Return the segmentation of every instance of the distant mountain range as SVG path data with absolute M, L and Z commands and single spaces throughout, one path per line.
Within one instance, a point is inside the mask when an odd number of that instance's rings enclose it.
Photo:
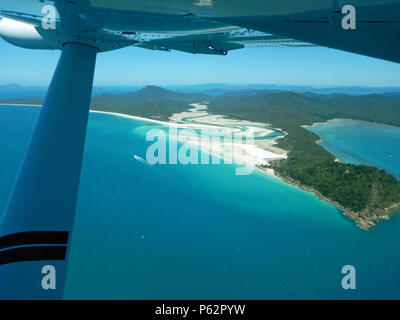
M 0 98 L 3 99 L 29 98 L 40 98 L 44 97 L 46 92 L 47 88 L 46 86 L 24 86 L 17 84 L 8 84 L 4 85 L 0 85 Z
M 209 84 L 204 84 L 175 87 L 168 87 L 171 89 L 177 91 L 177 90 L 185 92 L 197 92 L 208 93 L 211 95 L 220 95 L 230 91 L 269 91 L 273 92 L 280 91 L 289 91 L 302 93 L 307 92 L 322 94 L 328 94 L 339 93 L 353 95 L 380 94 L 391 94 L 400 95 L 400 87 L 372 87 L 350 86 L 342 86 L 322 87 L 310 86 L 288 85 L 264 84 L 247 84 L 243 85 L 218 83 L 211 83 Z
M 224 112 L 236 114 L 235 106 L 240 107 L 243 117 L 253 117 L 259 113 L 254 108 L 255 104 L 260 108 L 273 110 L 277 108 L 277 113 L 272 116 L 275 120 L 282 117 L 287 122 L 289 114 L 296 114 L 296 118 L 301 118 L 315 121 L 337 118 L 347 118 L 367 120 L 400 126 L 400 94 L 394 93 L 360 95 L 362 96 L 337 93 L 333 94 L 320 94 L 309 92 L 302 93 L 267 89 L 245 89 L 229 90 L 216 88 L 206 90 L 202 93 L 189 93 L 181 91 L 174 91 L 155 86 L 146 86 L 139 90 L 121 94 L 101 93 L 92 97 L 91 105 L 92 109 L 167 120 L 170 115 L 187 110 L 190 103 L 205 101 L 210 102 L 210 110 L 217 113 Z M 18 99 L 0 99 L 1 103 L 39 104 L 43 103 L 43 98 L 22 98 Z M 225 110 L 214 110 L 213 106 L 222 102 Z M 12 89 L 19 89 L 18 85 L 6 86 Z
M 35 98 L 44 98 L 46 94 L 48 87 L 46 86 L 24 86 L 17 84 L 7 84 L 5 85 L 0 85 L 0 99 L 12 99 Z M 92 94 L 94 96 L 99 95 L 105 93 L 112 93 L 117 94 L 131 90 L 139 90 L 141 87 L 104 87 L 106 88 L 98 87 L 94 87 Z
M 272 93 L 282 91 L 289 91 L 301 93 L 330 94 L 338 93 L 352 95 L 358 95 L 379 94 L 392 97 L 400 97 L 400 87 L 359 87 L 355 86 L 347 87 L 322 87 L 322 88 L 310 86 L 277 85 L 271 84 L 249 84 L 244 85 L 217 83 L 211 83 L 209 84 L 179 86 L 166 86 L 166 89 L 179 93 L 200 93 L 212 96 L 219 96 L 227 93 L 244 94 Z M 7 84 L 5 85 L 0 85 L 0 99 L 40 98 L 44 98 L 47 90 L 47 86 L 24 86 L 17 84 Z M 140 90 L 141 86 L 134 85 L 132 86 L 114 86 L 94 87 L 93 92 L 93 96 L 97 96 L 105 94 L 122 94 L 135 92 Z

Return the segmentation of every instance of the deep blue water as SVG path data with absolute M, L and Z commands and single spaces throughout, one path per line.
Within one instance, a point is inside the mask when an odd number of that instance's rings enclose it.
M 164 128 L 157 124 L 101 114 L 91 113 L 86 148 L 65 293 L 65 298 L 166 299 L 295 299 L 327 299 L 400 298 L 400 258 L 397 240 L 400 229 L 400 217 L 381 222 L 372 233 L 360 230 L 334 207 L 310 194 L 258 172 L 248 176 L 235 176 L 235 165 L 170 165 L 148 166 L 133 158 L 135 154 L 145 159 L 146 148 L 152 143 L 145 140 L 145 133 L 151 128 Z M 0 106 L 0 213 L 3 209 L 40 108 Z M 349 264 L 355 266 L 357 271 L 357 290 L 347 292 L 341 288 L 341 267 Z M 375 148 L 382 147 L 386 139 L 378 140 Z M 369 160 L 380 164 L 375 152 Z M 400 163 L 394 162 L 393 171 L 400 170 Z

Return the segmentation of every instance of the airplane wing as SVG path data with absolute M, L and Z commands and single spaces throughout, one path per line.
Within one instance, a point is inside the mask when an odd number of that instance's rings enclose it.
M 286 48 L 315 47 L 315 45 L 306 42 L 294 40 L 290 38 L 244 28 L 232 27 L 227 30 L 208 32 L 197 32 L 189 35 L 177 33 L 170 34 L 166 33 L 127 31 L 117 31 L 113 26 L 110 30 L 104 27 L 96 30 L 95 36 L 103 41 L 113 42 L 122 47 L 132 45 L 142 48 L 153 50 L 168 51 L 175 50 L 195 54 L 225 55 L 230 51 L 248 47 L 253 48 L 257 47 L 262 48 Z M 38 33 L 42 34 L 44 39 L 55 38 L 52 32 L 48 32 L 41 30 L 41 26 L 43 15 L 4 10 L 0 10 L 0 16 L 13 20 L 29 24 L 35 27 Z M 54 23 L 60 24 L 59 17 Z M 124 13 L 118 13 L 119 17 L 124 16 Z M 57 43 L 56 47 L 61 45 L 61 43 Z M 97 21 L 98 18 L 94 19 L 91 20 Z M 125 29 L 132 29 L 128 27 Z
M 392 1 L 364 1 L 363 5 L 354 6 L 355 22 L 354 29 L 345 29 L 342 24 L 347 14 L 342 12 L 343 7 L 339 5 L 339 1 L 332 1 L 332 7 L 318 10 L 313 9 L 306 11 L 300 11 L 295 13 L 257 16 L 246 16 L 217 18 L 219 21 L 274 34 L 288 37 L 320 46 L 328 47 L 359 54 L 395 62 L 400 62 L 400 46 L 398 41 L 400 20 L 400 4 L 398 0 Z M 340 1 L 344 4 L 357 3 L 360 1 Z
M 263 47 L 275 47 L 324 46 L 396 62 L 400 62 L 400 47 L 397 43 L 398 27 L 400 20 L 400 0 L 355 0 L 351 1 L 355 8 L 356 20 L 355 29 L 343 29 L 342 22 L 346 15 L 342 9 L 347 2 L 338 0 L 322 0 L 317 2 L 308 0 L 283 0 L 278 2 L 274 0 L 252 0 L 250 6 L 241 5 L 236 1 L 212 0 L 191 1 L 187 0 L 177 0 L 167 5 L 162 0 L 154 0 L 145 6 L 136 1 L 119 0 L 115 1 L 95 0 L 75 1 L 75 11 L 79 12 L 74 20 L 79 21 L 88 37 L 95 37 L 110 43 L 112 47 L 120 47 L 132 45 L 148 49 L 169 51 L 176 50 L 192 53 L 224 55 L 231 50 L 254 46 Z M 38 9 L 28 11 L 19 5 L 17 10 L 8 9 L 0 11 L 2 16 L 33 24 L 39 27 L 44 14 Z M 63 0 L 56 1 L 61 12 Z M 44 37 L 51 37 L 50 32 Z

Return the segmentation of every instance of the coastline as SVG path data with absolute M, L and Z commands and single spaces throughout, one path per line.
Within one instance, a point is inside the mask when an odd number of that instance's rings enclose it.
M 179 141 L 192 145 L 211 155 L 218 157 L 226 163 L 234 163 L 240 166 L 252 166 L 255 170 L 258 165 L 268 165 L 270 161 L 286 159 L 287 155 L 287 151 L 276 147 L 276 140 L 285 136 L 280 136 L 272 139 L 258 140 L 253 144 L 239 143 L 232 141 L 221 139 L 214 140 L 188 136 L 183 134 L 178 136 Z M 180 113 L 176 113 L 169 117 L 169 122 L 134 116 L 119 113 L 93 110 L 91 112 L 116 116 L 131 119 L 151 122 L 166 126 L 187 129 L 212 129 L 223 130 L 225 134 L 229 134 L 242 133 L 244 137 L 263 137 L 278 129 L 272 128 L 265 128 L 266 124 L 231 119 L 218 115 L 210 115 L 207 111 L 207 105 L 199 103 L 190 104 L 193 108 Z M 274 175 L 272 170 L 267 172 L 263 170 L 263 174 Z M 200 121 L 196 122 L 197 116 Z
M 355 212 L 324 196 L 318 191 L 311 187 L 302 185 L 301 183 L 290 178 L 283 177 L 275 172 L 274 174 L 284 182 L 290 184 L 308 192 L 314 193 L 318 198 L 335 206 L 342 212 L 344 216 L 353 220 L 359 228 L 368 231 L 373 227 L 381 220 L 389 220 L 392 213 L 393 213 L 400 209 L 400 203 L 396 203 L 386 208 L 378 210 L 379 211 L 372 213 L 367 219 L 364 215 L 370 213 L 367 211 Z M 333 118 L 335 119 L 330 119 L 324 122 L 317 122 L 310 125 L 302 125 L 303 128 L 310 128 L 321 125 L 325 125 L 334 122 L 346 122 L 350 123 L 361 122 L 368 124 L 391 127 L 400 130 L 400 127 L 370 121 L 339 118 Z M 317 144 L 323 143 L 323 139 L 319 137 L 315 142 Z M 341 163 L 341 159 L 336 157 L 335 158 L 334 162 Z
M 306 128 L 311 128 L 319 125 L 323 125 L 328 123 L 328 122 L 332 120 L 328 120 L 324 122 L 316 122 L 310 125 L 301 125 L 301 127 Z
M 328 123 L 335 122 L 340 122 L 338 121 L 347 122 L 361 122 L 374 125 L 385 126 L 398 129 L 399 131 L 400 129 L 400 127 L 393 125 L 383 123 L 379 122 L 370 121 L 366 120 L 355 119 L 347 118 L 332 118 L 334 119 L 330 119 L 324 122 L 316 122 L 310 125 L 303 125 L 300 127 L 307 128 L 311 128 L 316 126 L 330 124 Z
M 42 105 L 32 104 L 21 104 L 5 103 L 0 103 L 0 105 L 9 106 L 26 106 L 30 107 L 28 106 L 42 107 Z
M 180 140 L 186 143 L 197 145 L 204 151 L 212 154 L 216 153 L 218 157 L 232 159 L 235 164 L 256 167 L 256 165 L 266 165 L 272 160 L 287 159 L 287 151 L 274 146 L 277 144 L 276 140 L 282 136 L 271 138 L 267 137 L 276 130 L 263 123 L 234 119 L 224 116 L 216 114 L 209 114 L 207 103 L 193 103 L 189 105 L 193 108 L 182 112 L 176 113 L 169 117 L 170 121 L 167 125 L 174 124 L 178 124 L 184 127 L 199 129 L 203 128 L 216 130 L 217 140 L 210 141 L 182 136 Z M 232 138 L 239 134 L 240 139 L 245 138 L 246 143 L 239 142 Z M 250 139 L 251 143 L 247 143 L 247 138 Z M 224 136 L 228 136 L 228 141 Z
M 95 110 L 89 110 L 89 112 L 94 113 L 105 114 L 112 115 L 125 118 L 136 120 L 138 120 L 150 122 L 161 124 L 167 126 L 171 125 L 170 124 L 170 123 L 163 121 L 153 119 L 130 115 L 119 113 L 105 111 Z
M 371 219 L 367 219 L 361 216 L 363 212 L 355 212 L 343 206 L 337 202 L 324 196 L 318 191 L 311 187 L 306 186 L 295 180 L 290 178 L 284 177 L 279 174 L 271 168 L 266 168 L 262 166 L 257 166 L 257 168 L 269 175 L 271 174 L 279 179 L 283 182 L 298 188 L 304 191 L 312 193 L 316 195 L 318 199 L 329 203 L 334 206 L 340 211 L 342 212 L 343 216 L 352 220 L 355 221 L 357 227 L 363 230 L 368 231 L 373 227 L 381 220 L 390 220 L 391 214 L 395 212 L 400 209 L 400 203 L 396 203 L 389 207 L 382 210 L 385 213 L 382 215 L 374 215 Z
M 259 158 L 254 160 L 254 153 L 252 157 L 254 168 L 266 175 L 275 177 L 288 184 L 298 188 L 304 191 L 314 193 L 318 199 L 329 203 L 337 208 L 344 216 L 353 220 L 359 228 L 367 231 L 374 227 L 379 220 L 389 220 L 392 213 L 400 209 L 400 203 L 396 203 L 389 207 L 381 210 L 384 214 L 378 215 L 373 213 L 372 218 L 367 219 L 361 216 L 364 212 L 354 212 L 349 209 L 344 207 L 337 202 L 324 196 L 318 191 L 311 187 L 303 185 L 299 182 L 294 180 L 289 177 L 285 177 L 279 174 L 271 167 L 267 167 L 269 161 L 279 160 L 281 158 L 269 158 L 265 163 L 260 163 Z M 170 117 L 171 122 L 158 120 L 125 114 L 113 112 L 97 110 L 89 110 L 89 112 L 110 115 L 130 119 L 156 123 L 168 127 L 187 128 L 216 127 L 207 123 L 197 124 L 193 121 L 185 122 L 184 116 L 179 114 L 175 114 Z M 336 118 L 323 122 L 318 122 L 311 125 L 303 125 L 300 127 L 309 128 L 320 125 L 327 124 L 332 121 L 360 121 L 375 124 L 382 124 L 368 121 Z M 270 140 L 270 147 L 277 143 L 276 140 L 285 137 L 289 133 L 277 128 L 273 128 L 268 124 L 264 124 L 272 129 L 281 131 L 286 135 L 280 136 Z M 211 154 L 214 151 L 208 146 L 199 141 L 196 146 Z M 0 103 L 0 105 L 15 106 L 28 106 L 41 107 L 41 105 L 29 104 L 14 104 Z M 200 111 L 204 117 L 203 112 L 207 110 L 202 108 L 201 104 L 192 104 L 196 111 Z M 217 115 L 210 115 L 206 112 L 205 116 L 209 116 L 211 121 L 216 117 L 224 117 Z M 241 123 L 240 120 L 230 119 L 225 118 L 226 122 L 233 121 L 231 122 Z M 318 144 L 324 140 L 320 138 L 314 142 Z M 334 162 L 340 162 L 340 158 L 336 158 Z M 288 150 L 281 150 L 286 152 L 285 157 L 288 153 Z M 252 123 L 249 121 L 243 121 L 243 123 Z M 191 143 L 190 139 L 184 142 Z M 392 126 L 388 126 L 400 129 L 399 127 Z M 221 159 L 225 160 L 223 156 Z M 239 163 L 234 160 L 233 162 Z
M 107 114 L 121 117 L 126 118 L 137 120 L 152 122 L 162 124 L 167 126 L 171 126 L 172 124 L 168 122 L 153 119 L 130 115 L 126 114 L 111 112 L 96 110 L 91 110 L 90 108 L 89 113 L 94 113 Z M 0 105 L 9 106 L 24 106 L 29 107 L 33 106 L 34 107 L 42 107 L 42 105 L 32 104 L 20 104 L 4 103 L 0 103 Z M 176 125 L 174 126 L 179 126 L 177 125 Z
M 232 147 L 232 154 L 228 154 L 228 159 L 231 159 L 239 165 L 246 163 L 254 166 L 268 163 L 268 161 L 282 159 L 287 157 L 287 151 L 274 146 L 277 139 L 284 137 L 279 137 L 269 140 L 263 145 L 260 142 L 258 145 L 250 146 L 245 145 L 238 148 L 233 148 L 233 142 L 229 144 L 222 142 L 218 145 L 212 147 L 204 141 L 193 141 L 189 138 L 185 137 L 181 141 L 194 144 L 206 152 L 218 155 L 227 147 Z M 209 115 L 207 112 L 207 106 L 200 103 L 195 103 L 190 105 L 194 108 L 194 112 L 189 112 L 190 116 L 195 116 L 196 112 L 200 112 L 202 116 L 208 116 L 208 123 L 184 122 L 186 112 L 174 114 L 169 118 L 173 121 L 169 122 L 114 112 L 95 110 L 89 110 L 89 112 L 94 113 L 111 115 L 124 118 L 149 122 L 156 123 L 168 127 L 200 129 L 203 128 L 209 129 L 222 128 L 212 124 L 215 121 L 238 124 L 242 125 L 247 128 L 244 133 L 257 135 L 268 134 L 271 130 L 263 128 L 257 131 L 250 125 L 266 125 L 262 123 L 253 123 L 249 121 L 243 121 L 232 119 L 227 119 L 218 115 Z M 31 106 L 42 107 L 41 105 L 25 104 L 5 104 L 0 105 L 17 106 Z M 237 128 L 229 128 L 227 125 L 226 129 L 230 129 L 231 133 L 239 131 Z M 227 157 L 221 157 L 224 161 Z M 270 128 L 276 130 L 280 129 Z M 284 132 L 285 136 L 288 134 Z

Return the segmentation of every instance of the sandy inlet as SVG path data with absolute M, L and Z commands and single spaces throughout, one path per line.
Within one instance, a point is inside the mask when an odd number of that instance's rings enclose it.
M 172 115 L 169 119 L 171 124 L 194 129 L 207 129 L 214 130 L 221 133 L 226 136 L 236 137 L 237 136 L 242 137 L 242 141 L 236 141 L 232 137 L 231 141 L 224 139 L 210 141 L 210 139 L 189 135 L 179 135 L 178 140 L 191 144 L 195 144 L 201 149 L 212 154 L 216 154 L 224 159 L 232 159 L 235 163 L 255 166 L 258 165 L 268 165 L 271 160 L 287 159 L 287 151 L 276 147 L 277 139 L 283 137 L 283 135 L 276 137 L 274 129 L 268 128 L 265 124 L 261 123 L 231 119 L 225 117 L 220 115 L 212 115 L 208 113 L 208 108 L 207 104 L 195 103 L 190 105 L 192 107 L 186 111 Z M 272 173 L 272 170 L 267 170 L 268 173 Z M 249 143 L 242 143 L 247 140 Z
M 229 163 L 230 161 L 242 165 L 253 166 L 268 165 L 271 160 L 287 159 L 287 151 L 276 147 L 277 139 L 284 137 L 284 135 L 271 135 L 277 131 L 285 133 L 278 129 L 273 129 L 269 128 L 263 123 L 252 122 L 226 118 L 225 116 L 208 114 L 208 105 L 201 103 L 192 103 L 190 109 L 184 112 L 174 114 L 170 117 L 168 122 L 151 119 L 118 113 L 93 110 L 89 112 L 106 114 L 138 120 L 148 121 L 171 127 L 181 129 L 206 130 L 212 132 L 222 133 L 224 137 L 234 137 L 231 139 L 212 139 L 208 136 L 185 134 L 185 130 L 178 130 L 177 139 L 181 142 L 196 145 L 199 149 L 223 159 Z M 235 141 L 235 136 L 239 136 L 243 139 L 239 142 Z M 262 170 L 273 175 L 273 169 Z M 250 141 L 250 143 L 242 143 L 245 141 Z

